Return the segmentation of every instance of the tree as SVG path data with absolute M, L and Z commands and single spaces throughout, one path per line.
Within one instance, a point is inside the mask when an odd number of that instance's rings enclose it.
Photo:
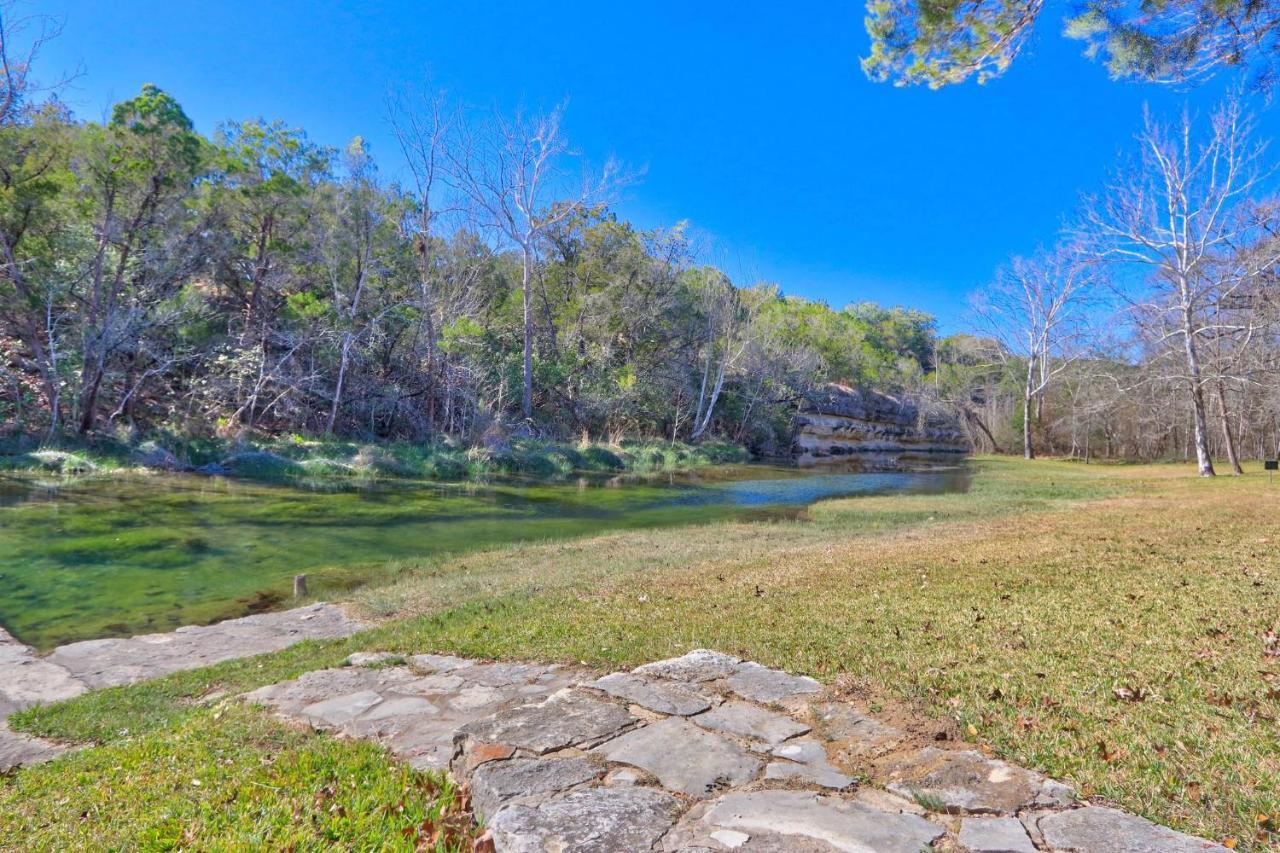
M 521 413 L 527 420 L 533 415 L 533 359 L 534 315 L 533 284 L 542 244 L 552 229 L 585 209 L 601 204 L 627 180 L 615 161 L 609 160 L 599 175 L 582 174 L 575 186 L 567 162 L 573 155 L 561 127 L 563 105 L 542 116 L 518 113 L 510 119 L 498 114 L 477 133 L 465 133 L 459 143 L 448 155 L 452 182 L 471 202 L 480 224 L 514 245 L 520 253 L 523 333 Z
M 1089 0 L 1065 21 L 1066 36 L 1085 42 L 1085 56 L 1101 59 L 1115 78 L 1162 82 L 1184 82 L 1198 80 L 1224 66 L 1254 65 L 1262 83 L 1268 80 L 1280 49 L 1280 0 L 1163 0 L 1153 3 L 1124 0 Z M 1003 73 L 1021 52 L 1044 9 L 1044 0 L 868 0 L 866 23 L 872 49 L 861 65 L 870 79 L 904 85 L 928 85 L 933 89 L 975 78 L 982 83 Z
M 414 246 L 418 275 L 418 301 L 417 310 L 425 352 L 424 369 L 427 383 L 428 423 L 434 426 L 435 416 L 437 357 L 440 330 L 457 317 L 444 297 L 437 264 L 438 248 L 436 242 L 437 224 L 442 212 L 438 198 L 445 180 L 445 170 L 449 163 L 447 148 L 460 120 L 442 91 L 420 91 L 411 96 L 406 93 L 388 99 L 388 112 L 392 129 L 409 169 L 413 192 L 413 209 L 404 226 Z
M 1185 383 L 1191 406 L 1195 452 L 1201 476 L 1214 475 L 1207 423 L 1202 349 L 1207 336 L 1214 334 L 1213 305 L 1239 291 L 1272 267 L 1277 259 L 1276 249 L 1249 255 L 1242 266 L 1232 264 L 1232 247 L 1262 243 L 1258 218 L 1252 216 L 1251 192 L 1258 188 L 1266 173 L 1262 162 L 1263 146 L 1252 139 L 1253 122 L 1242 110 L 1238 98 L 1225 101 L 1202 127 L 1185 111 L 1179 123 L 1169 129 L 1148 117 L 1139 138 L 1140 159 L 1115 179 L 1102 199 L 1093 201 L 1086 211 L 1083 235 L 1102 257 L 1131 269 L 1115 279 L 1133 317 L 1154 345 L 1177 342 L 1181 358 L 1180 380 Z
M 1042 251 L 1029 258 L 1015 258 L 988 288 L 977 295 L 977 311 L 996 339 L 1001 342 L 1000 353 L 1015 356 L 1022 361 L 1022 435 L 1024 458 L 1031 459 L 1035 457 L 1032 423 L 1039 420 L 1045 393 L 1053 379 L 1069 367 L 1081 354 L 1081 307 L 1090 282 L 1091 270 L 1074 248 L 1062 246 L 1050 251 Z
M 151 321 L 149 310 L 180 287 L 189 271 L 184 264 L 198 258 L 200 253 L 184 251 L 204 233 L 187 215 L 192 184 L 205 166 L 206 145 L 176 100 L 155 85 L 147 84 L 136 98 L 117 104 L 106 127 L 90 126 L 81 136 L 81 145 L 74 155 L 85 191 L 83 203 L 91 209 L 91 245 L 86 256 L 80 257 L 83 286 L 77 293 L 82 325 L 78 411 L 80 433 L 89 433 L 95 426 L 101 396 L 112 359 L 127 353 Z M 171 243 L 164 252 L 157 251 L 168 235 Z

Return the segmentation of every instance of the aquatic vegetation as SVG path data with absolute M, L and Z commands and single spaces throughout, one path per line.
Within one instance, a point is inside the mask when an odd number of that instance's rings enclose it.
M 70 640 L 168 630 L 181 625 L 232 617 L 285 600 L 294 573 L 308 572 L 312 596 L 343 599 L 353 587 L 393 578 L 404 561 L 420 561 L 507 543 L 564 539 L 610 530 L 651 528 L 786 513 L 823 496 L 880 490 L 944 489 L 957 487 L 947 476 L 816 475 L 766 466 L 708 467 L 701 476 L 639 477 L 612 472 L 555 481 L 510 478 L 449 484 L 379 478 L 331 459 L 285 460 L 251 458 L 262 470 L 299 468 L 303 476 L 276 483 L 182 474 L 129 474 L 40 483 L 10 478 L 0 485 L 0 622 L 23 640 L 43 648 Z

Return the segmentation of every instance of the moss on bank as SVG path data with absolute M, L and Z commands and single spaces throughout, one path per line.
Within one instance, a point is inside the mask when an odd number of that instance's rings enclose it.
M 388 478 L 448 481 L 480 480 L 495 476 L 566 477 L 584 473 L 632 472 L 641 473 L 687 470 L 713 465 L 746 462 L 750 456 L 740 445 L 711 441 L 695 445 L 647 440 L 625 440 L 618 444 L 558 442 L 520 437 L 493 447 L 466 447 L 450 441 L 369 443 L 298 436 L 250 443 L 167 435 L 132 444 L 105 439 L 87 442 L 70 440 L 30 450 L 31 441 L 13 437 L 0 443 L 0 471 L 72 475 L 108 474 L 122 470 L 183 470 L 275 482 Z

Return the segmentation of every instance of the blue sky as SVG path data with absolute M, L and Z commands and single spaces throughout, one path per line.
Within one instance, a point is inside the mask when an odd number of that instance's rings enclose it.
M 616 4 L 553 2 L 241 2 L 53 0 L 40 6 L 65 18 L 65 33 L 44 52 L 40 71 L 47 75 L 81 66 L 83 73 L 65 95 L 80 116 L 94 119 L 150 81 L 173 93 L 203 131 L 228 118 L 274 117 L 304 128 L 318 142 L 336 145 L 363 134 L 387 177 L 398 175 L 397 152 L 386 125 L 383 100 L 388 87 L 430 79 L 468 103 L 545 108 L 569 97 L 566 127 L 577 148 L 597 163 L 611 154 L 648 172 L 620 201 L 619 212 L 646 228 L 686 219 L 710 240 L 707 260 L 720 263 L 739 281 L 774 280 L 787 291 L 839 305 L 864 300 L 922 308 L 936 314 L 947 331 L 962 327 L 965 294 L 983 283 L 1007 256 L 1050 242 L 1082 192 L 1097 188 L 1130 145 L 1146 101 L 1157 114 L 1210 105 L 1219 86 L 1185 92 L 1113 81 L 1059 34 L 1062 8 L 1051 6 L 1027 52 L 1003 79 L 934 92 L 870 83 L 857 66 L 867 47 L 860 3 L 729 2 Z M 1275 115 L 1267 115 L 1263 130 L 1276 131 Z

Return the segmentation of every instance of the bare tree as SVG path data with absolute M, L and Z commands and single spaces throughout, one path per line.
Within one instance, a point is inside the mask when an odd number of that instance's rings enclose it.
M 611 158 L 598 174 L 572 172 L 568 163 L 574 156 L 561 128 L 564 104 L 544 115 L 527 115 L 519 111 L 512 119 L 495 113 L 493 119 L 476 131 L 461 130 L 459 144 L 448 151 L 450 179 L 471 203 L 480 224 L 517 248 L 521 256 L 523 323 L 523 379 L 521 410 L 525 419 L 532 417 L 534 308 L 533 283 L 542 243 L 551 230 L 585 208 L 604 203 L 629 179 Z
M 1044 395 L 1052 381 L 1080 356 L 1083 335 L 1082 308 L 1088 287 L 1092 281 L 1092 270 L 1074 247 L 1061 246 L 1051 251 L 1042 251 L 1029 258 L 1015 257 L 989 287 L 977 295 L 975 308 L 989 330 L 1002 345 L 997 351 L 1006 357 L 1015 356 L 1022 361 L 1023 450 L 1026 459 L 1035 457 L 1032 423 L 1040 419 Z
M 414 209 L 407 224 L 417 260 L 419 301 L 418 310 L 425 353 L 423 367 L 427 383 L 428 424 L 433 427 L 435 419 L 436 356 L 440 329 L 446 317 L 438 289 L 436 234 L 437 221 L 446 210 L 438 203 L 446 168 L 449 164 L 446 148 L 457 126 L 458 119 L 444 92 L 437 90 L 422 90 L 410 93 L 405 91 L 389 96 L 387 106 L 390 123 L 412 178 Z
M 1243 111 L 1239 98 L 1230 98 L 1217 108 L 1204 126 L 1185 111 L 1177 125 L 1165 128 L 1148 115 L 1139 138 L 1140 158 L 1113 182 L 1102 199 L 1091 202 L 1085 216 L 1085 234 L 1103 258 L 1131 267 L 1129 275 L 1115 278 L 1137 321 L 1148 327 L 1156 341 L 1175 341 L 1181 348 L 1182 376 L 1190 398 L 1194 447 L 1200 476 L 1213 476 L 1205 398 L 1205 377 L 1201 350 L 1206 336 L 1213 333 L 1212 304 L 1242 287 L 1276 260 L 1268 253 L 1253 256 L 1248 268 L 1223 275 L 1224 259 L 1234 246 L 1253 242 L 1258 222 L 1249 215 L 1250 197 L 1267 175 L 1261 160 L 1265 146 L 1253 140 L 1254 122 Z
M 733 368 L 746 351 L 749 340 L 748 336 L 759 295 L 738 290 L 720 270 L 710 269 L 699 273 L 698 300 L 706 321 L 706 337 L 702 347 L 703 367 L 690 439 L 696 441 L 704 435 L 710 426 L 716 405 L 723 390 L 728 371 Z

